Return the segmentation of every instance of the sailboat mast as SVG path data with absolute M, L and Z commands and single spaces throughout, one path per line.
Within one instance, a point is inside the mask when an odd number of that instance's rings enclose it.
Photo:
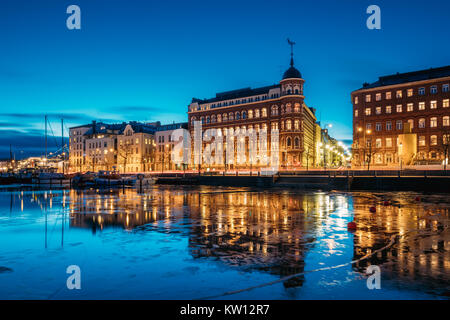
M 61 140 L 62 164 L 62 169 L 63 175 L 65 172 L 65 161 L 64 144 L 64 134 L 63 119 L 61 119 Z
M 47 115 L 45 115 L 45 158 L 47 162 Z

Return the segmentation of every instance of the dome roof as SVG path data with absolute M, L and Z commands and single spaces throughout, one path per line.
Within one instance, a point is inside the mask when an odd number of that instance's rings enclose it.
M 290 67 L 283 75 L 283 81 L 284 79 L 293 78 L 302 78 L 300 71 L 295 68 L 294 65 L 293 57 L 291 57 Z
M 283 75 L 283 81 L 284 79 L 293 78 L 302 78 L 302 76 L 299 70 L 298 71 L 295 67 L 291 66 Z

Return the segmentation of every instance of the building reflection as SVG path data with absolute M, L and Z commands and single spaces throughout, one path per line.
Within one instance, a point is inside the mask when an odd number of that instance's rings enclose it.
M 385 206 L 381 205 L 383 199 L 375 199 L 369 194 L 305 193 L 279 191 L 275 192 L 255 191 L 244 189 L 176 188 L 156 186 L 140 194 L 134 189 L 101 190 L 39 191 L 7 193 L 0 194 L 3 216 L 20 211 L 26 214 L 34 209 L 45 217 L 45 232 L 47 232 L 47 214 L 69 224 L 70 228 L 90 229 L 95 234 L 111 227 L 136 232 L 158 232 L 179 234 L 187 237 L 189 254 L 196 259 L 204 259 L 247 271 L 257 270 L 281 276 L 299 273 L 305 270 L 305 255 L 322 242 L 326 242 L 326 252 L 318 253 L 332 255 L 336 246 L 345 243 L 328 236 L 334 231 L 328 228 L 333 224 L 340 228 L 342 237 L 349 239 L 348 250 L 352 251 L 354 261 L 386 245 L 393 234 L 403 235 L 394 246 L 353 266 L 354 271 L 364 274 L 369 264 L 382 265 L 382 279 L 420 290 L 438 291 L 450 287 L 450 238 L 448 229 L 450 218 L 449 204 L 443 196 L 428 196 L 423 202 L 415 202 L 410 193 L 396 193 L 391 205 Z M 359 228 L 351 236 L 346 229 L 346 220 L 352 213 Z M 304 279 L 298 277 L 284 286 L 300 286 Z M 378 202 L 376 213 L 371 213 L 368 208 Z
M 370 213 L 369 209 L 371 205 L 363 198 L 354 197 L 354 206 L 358 219 L 358 228 L 355 232 L 354 241 L 354 259 L 358 259 L 383 247 L 388 243 L 391 235 L 400 234 L 396 244 L 387 250 L 375 254 L 371 258 L 358 263 L 353 267 L 359 272 L 364 273 L 369 264 L 382 265 L 382 278 L 394 280 L 400 284 L 408 283 L 408 287 L 423 291 L 427 290 L 434 291 L 450 287 L 450 234 L 448 230 L 450 213 L 448 205 L 439 204 L 439 198 L 435 201 L 431 198 L 425 205 L 417 204 L 410 200 L 411 194 L 404 197 L 399 196 L 391 206 L 377 206 L 377 214 Z
M 139 194 L 133 189 L 105 191 L 70 191 L 70 214 L 72 227 L 89 228 L 95 233 L 105 228 L 118 227 L 128 230 L 139 229 L 182 233 L 188 236 L 190 254 L 195 258 L 211 258 L 225 264 L 247 270 L 259 270 L 281 275 L 299 273 L 304 270 L 304 258 L 309 246 L 314 242 L 315 230 L 325 216 L 314 212 L 324 212 L 323 204 L 326 210 L 332 210 L 333 203 L 325 200 L 318 201 L 318 195 L 308 195 L 281 193 L 251 192 L 243 189 L 213 192 L 209 189 L 197 191 L 187 189 L 176 191 L 162 187 L 156 187 L 150 192 Z M 284 285 L 289 286 L 299 286 L 303 279 L 295 279 Z

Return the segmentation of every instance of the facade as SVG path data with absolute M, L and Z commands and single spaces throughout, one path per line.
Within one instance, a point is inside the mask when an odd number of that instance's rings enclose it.
M 304 168 L 308 165 L 312 167 L 317 165 L 317 147 L 318 143 L 315 110 L 304 103 L 304 80 L 301 74 L 294 66 L 292 56 L 290 67 L 284 74 L 279 84 L 254 89 L 248 88 L 219 93 L 213 98 L 203 100 L 194 98 L 188 108 L 189 128 L 190 135 L 194 138 L 194 122 L 201 121 L 203 132 L 208 129 L 216 129 L 221 136 L 233 135 L 237 132 L 258 132 L 263 129 L 267 130 L 267 150 L 270 150 L 271 130 L 279 129 L 279 161 L 281 168 L 291 169 Z M 228 169 L 234 169 L 266 166 L 258 163 L 248 163 L 238 165 L 235 159 Z M 228 167 L 225 165 L 212 165 L 213 169 Z M 224 155 L 226 152 L 226 142 L 223 147 Z
M 117 137 L 118 144 L 117 149 L 117 166 L 119 172 L 145 172 L 155 170 L 155 153 L 156 147 L 154 137 L 156 129 L 155 127 L 135 122 L 129 122 L 123 129 Z
M 182 168 L 174 164 L 171 157 L 171 153 L 174 147 L 174 141 L 172 141 L 172 131 L 179 129 L 188 129 L 188 123 L 175 123 L 166 125 L 158 126 L 155 133 L 155 143 L 156 147 L 155 166 L 155 170 L 159 171 L 182 170 Z
M 156 147 L 154 139 L 154 134 L 159 123 L 145 124 L 146 123 L 133 122 L 117 124 L 108 124 L 94 121 L 90 124 L 70 128 L 69 145 L 69 161 L 70 171 L 74 172 L 97 171 L 103 170 L 108 171 L 117 171 L 122 173 L 129 172 L 143 172 L 155 170 L 155 153 Z
M 352 92 L 351 96 L 353 104 L 353 166 L 360 167 L 370 164 L 376 166 L 393 166 L 430 164 L 442 164 L 443 160 L 448 158 L 448 142 L 450 135 L 450 113 L 449 102 L 450 66 L 380 77 L 377 82 L 370 84 L 365 83 L 362 88 Z

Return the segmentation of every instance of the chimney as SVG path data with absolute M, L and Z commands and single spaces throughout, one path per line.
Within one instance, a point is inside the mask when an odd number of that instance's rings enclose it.
M 93 134 L 97 133 L 96 132 L 96 122 L 94 119 L 92 122 Z

